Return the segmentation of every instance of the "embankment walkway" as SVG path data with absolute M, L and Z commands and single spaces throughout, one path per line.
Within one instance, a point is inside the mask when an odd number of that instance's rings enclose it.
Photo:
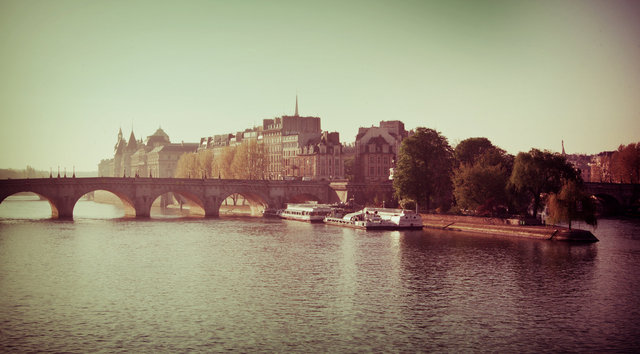
M 569 229 L 565 227 L 555 226 L 544 226 L 518 225 L 518 220 L 514 219 L 490 218 L 466 216 L 431 214 L 421 214 L 423 223 L 426 228 L 430 228 L 464 232 L 489 234 L 540 239 L 547 240 L 566 241 L 589 242 L 596 242 L 599 240 L 590 232 L 585 230 L 575 229 Z

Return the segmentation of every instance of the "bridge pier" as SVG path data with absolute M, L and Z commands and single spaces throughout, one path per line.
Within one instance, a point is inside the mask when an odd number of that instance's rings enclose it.
M 220 203 L 219 198 L 215 196 L 209 196 L 204 199 L 204 204 L 203 208 L 205 213 L 205 217 L 213 217 L 211 218 L 219 217 L 219 213 Z
M 150 218 L 151 206 L 153 202 L 150 197 L 146 196 L 139 196 L 134 199 L 133 204 L 135 211 L 135 217 L 142 219 L 146 218 Z
M 52 218 L 54 219 L 73 220 L 73 211 L 76 201 L 76 199 L 70 196 L 56 197 L 58 198 L 49 199 L 49 202 L 52 208 Z

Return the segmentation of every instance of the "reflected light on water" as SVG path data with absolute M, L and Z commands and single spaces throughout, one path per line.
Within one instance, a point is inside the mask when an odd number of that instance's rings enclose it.
M 74 221 L 16 220 L 6 214 L 29 211 L 36 217 L 48 203 L 30 200 L 0 203 L 0 351 L 27 352 L 53 351 L 58 352 L 183 352 L 187 351 L 288 352 L 462 352 L 479 351 L 520 352 L 631 351 L 639 347 L 637 314 L 640 308 L 640 227 L 636 221 L 603 220 L 595 232 L 600 242 L 587 245 L 433 230 L 374 232 L 284 220 L 255 218 L 181 219 L 122 219 L 120 211 L 79 201 Z

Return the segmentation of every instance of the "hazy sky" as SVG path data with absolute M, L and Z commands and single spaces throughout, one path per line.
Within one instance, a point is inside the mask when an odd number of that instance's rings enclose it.
M 145 138 L 161 126 L 175 142 L 198 142 L 200 137 L 238 131 L 260 124 L 264 119 L 293 113 L 297 92 L 301 115 L 321 116 L 323 129 L 340 132 L 342 142 L 354 142 L 358 127 L 376 125 L 382 120 L 402 120 L 409 129 L 421 126 L 437 129 L 454 145 L 465 138 L 483 136 L 512 154 L 535 147 L 559 152 L 563 138 L 568 153 L 594 153 L 617 148 L 618 144 L 640 141 L 640 1 L 246 1 L 0 1 L 0 168 L 23 168 L 28 164 L 44 170 L 75 166 L 77 170 L 96 170 L 99 160 L 111 157 L 120 126 L 128 139 L 132 126 L 137 138 Z

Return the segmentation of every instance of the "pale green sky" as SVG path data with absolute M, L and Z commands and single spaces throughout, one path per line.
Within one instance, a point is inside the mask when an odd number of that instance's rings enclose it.
M 132 124 L 137 138 L 148 136 L 161 126 L 174 141 L 196 142 L 202 136 L 234 132 L 262 123 L 262 119 L 293 113 L 296 92 L 300 101 L 300 114 L 322 117 L 322 129 L 340 132 L 342 142 L 353 142 L 359 126 L 377 125 L 380 120 L 402 120 L 408 129 L 423 126 L 437 129 L 454 144 L 468 137 L 484 136 L 511 153 L 537 148 L 559 151 L 563 138 L 568 153 L 594 153 L 617 148 L 618 144 L 640 141 L 640 1 L 174 1 L 0 1 L 0 168 L 23 168 L 28 164 L 40 169 L 76 166 L 77 170 L 96 170 L 99 159 L 111 157 L 120 126 L 128 138 Z

